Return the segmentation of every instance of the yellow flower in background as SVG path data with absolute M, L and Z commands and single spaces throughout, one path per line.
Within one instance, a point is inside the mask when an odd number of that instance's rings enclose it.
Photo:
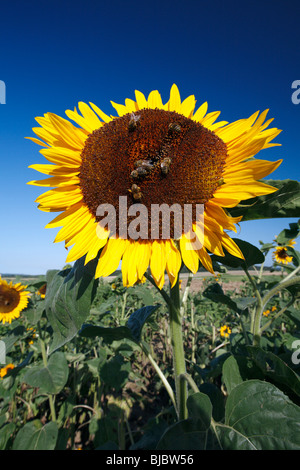
M 37 198 L 40 211 L 61 213 L 45 227 L 50 228 L 61 227 L 54 242 L 64 241 L 66 248 L 71 248 L 67 257 L 67 263 L 85 256 L 85 264 L 96 257 L 102 248 L 94 277 L 107 277 L 117 269 L 121 260 L 124 286 L 132 286 L 142 278 L 148 267 L 158 287 L 162 289 L 166 270 L 172 286 L 176 283 L 182 261 L 193 274 L 198 270 L 200 262 L 208 272 L 214 273 L 209 253 L 224 256 L 224 248 L 232 255 L 243 259 L 243 253 L 225 231 L 237 231 L 235 226 L 242 218 L 229 216 L 225 209 L 234 207 L 243 200 L 257 196 L 269 194 L 278 190 L 258 180 L 273 172 L 280 164 L 281 160 L 274 162 L 253 159 L 260 150 L 276 145 L 270 142 L 281 132 L 276 128 L 267 128 L 273 119 L 265 121 L 268 110 L 231 123 L 224 121 L 216 122 L 220 112 L 207 112 L 208 104 L 204 103 L 195 111 L 196 101 L 193 94 L 182 101 L 177 86 L 173 84 L 168 102 L 163 103 L 158 90 L 152 91 L 147 98 L 139 91 L 135 91 L 135 100 L 126 99 L 124 105 L 111 102 L 118 116 L 107 115 L 94 104 L 79 102 L 77 109 L 65 111 L 67 116 L 73 123 L 50 112 L 36 119 L 40 126 L 32 129 L 38 137 L 30 139 L 45 148 L 39 151 L 48 160 L 48 164 L 34 164 L 29 167 L 50 176 L 46 179 L 32 181 L 28 184 L 51 188 Z M 179 238 L 175 237 L 175 228 L 172 220 L 169 239 L 162 239 L 162 225 L 158 223 L 159 238 L 151 238 L 152 220 L 148 219 L 148 237 L 136 239 L 120 235 L 124 228 L 117 223 L 115 233 L 110 233 L 105 225 L 98 224 L 103 216 L 96 210 L 103 204 L 108 204 L 118 210 L 120 205 L 120 195 L 129 198 L 131 207 L 138 203 L 147 208 L 149 214 L 153 205 L 169 205 L 178 204 L 183 210 L 186 204 L 204 204 L 204 222 L 199 221 L 194 213 L 191 228 L 203 245 L 200 249 L 192 249 L 187 232 L 182 231 Z M 128 224 L 133 220 L 128 216 Z
M 275 250 L 272 255 L 273 259 L 279 263 L 283 264 L 287 264 L 291 262 L 292 262 L 293 258 L 292 256 L 288 255 L 287 251 L 287 247 L 283 246 L 278 246 Z
M 27 286 L 25 286 L 20 283 L 13 284 L 12 281 L 9 283 L 0 277 L 0 322 L 7 323 L 11 323 L 12 320 L 19 317 L 22 310 L 27 307 L 29 298 L 30 292 L 25 290 Z
M 268 315 L 269 317 L 270 311 L 269 309 L 265 311 L 263 311 L 263 315 L 267 317 Z
M 37 290 L 37 294 L 40 295 L 41 298 L 44 299 L 46 294 L 47 284 L 46 282 L 45 284 L 44 284 Z
M 231 330 L 229 326 L 225 325 L 223 325 L 220 329 L 220 336 L 223 337 L 228 338 L 232 331 Z
M 277 310 L 277 307 L 276 306 L 272 306 L 271 311 L 273 312 Z
M 15 366 L 11 363 L 6 366 L 0 369 L 0 377 L 1 379 L 7 375 L 8 371 L 14 369 Z

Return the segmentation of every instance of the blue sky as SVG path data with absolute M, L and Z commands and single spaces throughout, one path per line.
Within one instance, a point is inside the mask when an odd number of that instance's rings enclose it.
M 283 157 L 283 163 L 271 176 L 276 179 L 299 179 L 299 154 L 300 106 L 292 103 L 292 82 L 300 79 L 300 4 L 298 0 L 208 1 L 187 0 L 131 1 L 111 0 L 59 1 L 31 0 L 27 2 L 12 0 L 1 4 L 1 48 L 0 79 L 6 83 L 6 105 L 0 104 L 1 210 L 0 253 L 0 273 L 44 273 L 47 269 L 60 268 L 65 264 L 66 252 L 63 243 L 53 244 L 57 230 L 44 228 L 52 216 L 38 210 L 34 199 L 43 192 L 41 188 L 26 185 L 27 181 L 43 176 L 27 167 L 34 163 L 44 163 L 39 147 L 23 137 L 34 135 L 31 129 L 37 124 L 34 118 L 49 111 L 64 116 L 65 109 L 72 109 L 80 101 L 93 102 L 109 114 L 115 114 L 109 100 L 122 104 L 126 98 L 134 98 L 134 89 L 141 90 L 145 95 L 157 88 L 166 102 L 173 82 L 178 85 L 182 98 L 194 93 L 198 106 L 208 100 L 209 111 L 221 110 L 221 119 L 229 121 L 247 117 L 257 110 L 270 109 L 269 116 L 275 118 L 273 125 L 284 131 L 275 140 L 283 145 L 261 152 L 260 157 L 274 161 Z M 239 237 L 257 245 L 259 239 L 269 241 L 294 219 L 242 222 Z

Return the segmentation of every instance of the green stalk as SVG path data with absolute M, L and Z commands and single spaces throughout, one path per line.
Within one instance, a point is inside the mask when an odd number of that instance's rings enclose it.
M 273 288 L 261 299 L 257 308 L 255 314 L 253 329 L 254 336 L 253 343 L 254 346 L 259 346 L 260 342 L 260 338 L 262 333 L 266 328 L 261 328 L 261 318 L 265 307 L 272 297 L 278 293 L 283 289 L 300 283 L 300 279 L 298 275 L 297 277 L 281 281 Z M 280 311 L 280 315 L 285 309 L 285 308 Z
M 45 344 L 40 335 L 39 334 L 39 339 L 40 343 L 42 356 L 44 366 L 46 369 L 48 365 L 47 356 L 45 345 Z M 52 420 L 54 423 L 56 420 L 56 415 L 54 403 L 54 399 L 53 395 L 49 394 L 48 397 L 51 414 Z
M 46 369 L 48 365 L 47 356 L 45 345 L 45 343 L 43 339 L 41 326 L 39 322 L 38 321 L 37 326 L 37 327 L 39 335 L 39 341 L 41 349 L 43 364 Z M 51 415 L 52 421 L 55 422 L 56 420 L 56 415 L 54 403 L 54 399 L 53 395 L 49 394 L 48 397 Z
M 187 409 L 186 405 L 187 395 L 187 386 L 185 381 L 181 380 L 180 375 L 186 373 L 185 358 L 183 343 L 182 328 L 180 309 L 180 302 L 179 277 L 173 288 L 170 287 L 170 297 L 171 301 L 169 305 L 170 323 L 171 344 L 173 351 L 173 356 L 174 372 L 176 396 L 178 415 L 178 420 L 187 419 Z
M 161 380 L 165 387 L 174 406 L 175 410 L 177 409 L 176 400 L 172 389 L 167 379 L 160 368 L 156 361 L 154 359 L 152 355 L 150 354 L 148 345 L 144 342 L 141 341 L 139 344 L 144 353 L 154 368 Z
M 251 322 L 252 328 L 251 332 L 253 333 L 253 345 L 255 346 L 259 346 L 260 342 L 260 333 L 261 317 L 263 309 L 263 302 L 261 296 L 259 292 L 256 284 L 254 280 L 250 274 L 247 268 L 244 268 L 245 273 L 247 276 L 253 288 L 255 295 L 257 299 L 257 304 L 256 308 L 254 312 L 254 317 L 252 317 Z

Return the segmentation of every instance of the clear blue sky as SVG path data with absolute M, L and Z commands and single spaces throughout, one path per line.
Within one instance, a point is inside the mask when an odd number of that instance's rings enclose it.
M 0 105 L 1 209 L 0 253 L 0 273 L 44 273 L 47 269 L 60 268 L 65 264 L 66 252 L 63 243 L 53 244 L 57 230 L 44 228 L 52 215 L 39 211 L 34 200 L 44 191 L 40 188 L 26 185 L 27 181 L 41 177 L 38 173 L 28 168 L 30 164 L 44 162 L 37 145 L 23 137 L 34 135 L 31 128 L 37 125 L 34 118 L 49 111 L 60 115 L 77 105 L 78 101 L 92 101 L 109 114 L 115 113 L 109 100 L 121 103 L 127 98 L 134 98 L 134 90 L 138 89 L 147 95 L 153 88 L 160 91 L 164 101 L 168 100 L 171 85 L 176 82 L 183 98 L 191 94 L 195 95 L 198 105 L 208 100 L 209 111 L 220 110 L 222 119 L 230 121 L 248 116 L 257 110 L 270 109 L 269 116 L 275 118 L 274 125 L 284 131 L 275 139 L 283 145 L 261 152 L 261 158 L 272 160 L 283 158 L 284 162 L 272 177 L 278 179 L 299 179 L 299 162 L 300 106 L 292 103 L 292 81 L 300 79 L 300 4 L 298 0 L 209 1 L 195 0 L 154 0 L 150 2 L 141 0 L 27 1 L 1 2 L 1 46 L 0 79 L 6 83 L 6 105 Z M 241 223 L 240 237 L 254 244 L 260 239 L 269 241 L 295 218 Z

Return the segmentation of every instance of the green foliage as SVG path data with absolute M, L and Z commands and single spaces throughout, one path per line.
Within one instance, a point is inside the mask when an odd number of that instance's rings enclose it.
M 277 191 L 271 194 L 250 199 L 242 202 L 237 206 L 229 210 L 230 214 L 235 217 L 238 216 L 243 216 L 243 221 L 273 218 L 280 218 L 299 217 L 300 199 L 300 182 L 287 179 L 289 180 L 264 180 L 264 183 L 268 184 L 279 189 Z
M 187 403 L 188 417 L 179 421 L 172 397 L 175 387 L 168 309 L 160 292 L 148 283 L 124 289 L 120 275 L 104 281 L 94 281 L 95 260 L 84 267 L 83 259 L 62 270 L 51 270 L 43 277 L 32 281 L 29 287 L 32 294 L 28 307 L 11 325 L 0 325 L 0 337 L 6 348 L 6 364 L 14 364 L 0 379 L 0 449 L 27 450 L 59 450 L 79 448 L 116 451 L 121 450 L 300 450 L 300 355 L 299 274 L 300 254 L 290 242 L 299 236 L 299 223 L 291 223 L 272 243 L 261 242 L 260 249 L 247 242 L 234 239 L 244 254 L 244 261 L 226 253 L 224 257 L 211 256 L 219 276 L 196 274 L 189 289 L 185 291 L 188 274 L 182 273 L 181 306 L 182 330 L 186 357 Z M 285 206 L 280 210 L 273 195 L 260 199 L 247 214 L 254 219 L 258 207 L 264 217 L 274 213 L 292 214 L 292 204 L 297 204 L 294 182 L 288 182 L 278 193 Z M 278 246 L 287 246 L 293 261 L 276 272 L 279 263 L 274 263 L 274 274 L 263 270 L 266 253 Z M 36 292 L 45 282 L 47 287 L 45 300 Z

